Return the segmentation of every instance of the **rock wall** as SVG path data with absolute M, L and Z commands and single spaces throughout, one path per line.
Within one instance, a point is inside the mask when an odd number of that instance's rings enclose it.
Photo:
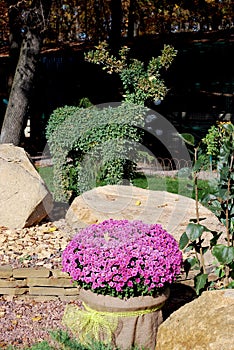
M 15 296 L 26 299 L 30 298 L 39 301 L 59 299 L 63 300 L 77 299 L 79 294 L 79 289 L 72 284 L 71 279 L 67 273 L 64 273 L 57 269 L 37 268 L 19 268 L 13 269 L 11 266 L 5 265 L 0 267 L 0 295 L 8 298 Z

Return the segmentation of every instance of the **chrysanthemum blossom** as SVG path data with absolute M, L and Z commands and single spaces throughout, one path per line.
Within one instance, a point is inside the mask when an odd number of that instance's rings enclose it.
M 144 295 L 154 295 L 174 281 L 180 273 L 182 262 L 182 254 L 175 239 L 158 224 L 147 224 L 140 221 L 116 220 L 110 219 L 98 224 L 91 225 L 84 229 L 80 230 L 67 246 L 62 255 L 62 259 L 63 271 L 68 273 L 74 282 L 84 288 L 100 294 L 125 297 Z

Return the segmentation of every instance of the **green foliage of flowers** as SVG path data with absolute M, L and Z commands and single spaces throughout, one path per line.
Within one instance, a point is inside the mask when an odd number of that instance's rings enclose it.
M 234 125 L 231 123 L 222 123 L 219 127 L 219 149 L 217 166 L 218 178 L 213 183 L 215 190 L 212 194 L 208 194 L 203 200 L 214 213 L 225 227 L 226 235 L 226 240 L 225 244 L 219 242 L 222 232 L 211 231 L 206 227 L 200 224 L 199 214 L 197 209 L 197 217 L 195 221 L 190 223 L 180 239 L 180 247 L 185 253 L 190 252 L 195 253 L 185 260 L 185 269 L 188 273 L 191 268 L 198 268 L 199 272 L 195 277 L 195 287 L 198 295 L 206 288 L 234 288 L 234 171 Z M 213 269 L 217 276 L 216 281 L 210 283 L 204 260 L 204 256 L 209 250 L 215 258 Z M 207 232 L 211 233 L 212 237 L 207 245 L 204 246 L 203 242 Z M 195 161 L 195 175 L 199 168 Z M 217 133 L 212 131 L 212 135 Z
M 118 348 L 113 348 L 113 346 L 109 344 L 106 344 L 102 342 L 92 341 L 92 339 L 88 345 L 84 345 L 74 338 L 71 338 L 69 334 L 66 332 L 61 330 L 57 330 L 55 331 L 50 331 L 50 334 L 52 342 L 50 341 L 43 341 L 35 344 L 30 347 L 26 347 L 22 350 L 79 350 L 121 350 Z M 137 346 L 133 346 L 128 350 L 148 350 Z M 9 346 L 6 350 L 18 350 L 16 349 L 18 348 Z
M 143 105 L 147 100 L 151 100 L 155 101 L 159 100 L 163 100 L 168 90 L 162 77 L 162 69 L 168 69 L 172 63 L 177 53 L 175 49 L 169 45 L 164 45 L 161 56 L 151 58 L 147 65 L 143 62 L 137 59 L 128 59 L 129 48 L 124 46 L 120 50 L 117 57 L 111 54 L 107 42 L 102 42 L 97 46 L 95 50 L 90 51 L 85 55 L 85 59 L 89 62 L 101 65 L 105 71 L 110 74 L 115 73 L 119 74 L 122 83 L 123 91 L 123 96 L 126 101 Z
M 126 180 L 130 181 L 134 176 L 134 172 L 137 159 L 136 144 L 140 142 L 142 133 L 141 129 L 144 125 L 145 116 L 148 110 L 147 108 L 129 103 L 123 103 L 117 107 L 113 107 L 97 108 L 99 107 L 82 108 L 67 106 L 55 110 L 50 117 L 47 126 L 46 134 L 54 164 L 54 196 L 57 201 L 68 201 L 72 195 L 76 196 L 96 186 L 96 181 L 105 181 L 106 184 L 120 184 Z
M 63 271 L 68 272 L 73 281 L 77 283 L 82 288 L 91 290 L 96 293 L 106 295 L 123 298 L 127 298 L 146 295 L 155 295 L 169 284 L 173 283 L 180 272 L 182 261 L 182 255 L 175 239 L 159 225 L 155 224 L 146 224 L 141 221 L 116 220 L 110 219 L 98 224 L 91 225 L 84 229 L 80 230 L 78 234 L 73 238 L 64 251 L 62 255 L 62 261 Z

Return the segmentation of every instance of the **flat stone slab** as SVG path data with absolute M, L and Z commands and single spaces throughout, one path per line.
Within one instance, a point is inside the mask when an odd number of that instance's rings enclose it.
M 13 269 L 13 277 L 16 278 L 24 278 L 35 277 L 40 278 L 38 277 L 44 278 L 42 277 L 46 278 L 49 277 L 50 273 L 50 270 L 42 267 L 43 268 L 23 268 Z
M 173 235 L 175 239 L 179 242 L 181 236 L 191 219 L 196 219 L 196 211 L 195 200 L 184 196 L 163 191 L 156 191 L 144 189 L 138 187 L 132 186 L 107 185 L 102 187 L 95 188 L 75 198 L 67 212 L 66 217 L 67 223 L 74 228 L 83 228 L 91 224 L 99 223 L 107 219 L 117 219 L 140 220 L 146 223 L 156 223 L 161 224 L 163 228 Z M 211 211 L 199 204 L 199 209 L 200 223 L 213 231 L 221 232 L 225 232 L 225 228 Z M 214 258 L 208 251 L 205 256 L 205 264 L 210 266 Z M 204 246 L 208 243 L 209 239 L 213 237 L 211 233 L 205 232 Z M 225 235 L 223 235 L 219 243 L 224 241 Z
M 195 201 L 182 195 L 170 193 L 165 191 L 154 191 L 131 186 L 107 185 L 108 186 L 98 187 L 91 190 L 74 199 L 66 215 L 66 220 L 69 225 L 79 228 L 84 227 L 90 224 L 98 223 L 110 218 L 117 219 L 140 220 L 146 223 L 157 223 L 162 225 L 164 229 L 170 233 L 178 240 L 188 224 L 189 220 L 196 217 L 195 206 Z M 210 210 L 199 204 L 199 211 L 202 224 L 213 230 L 218 229 L 223 232 L 224 227 Z

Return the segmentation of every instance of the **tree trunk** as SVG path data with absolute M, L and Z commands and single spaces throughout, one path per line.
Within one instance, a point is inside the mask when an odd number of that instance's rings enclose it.
M 19 145 L 21 137 L 23 124 L 29 107 L 36 67 L 38 60 L 38 56 L 40 52 L 40 43 L 41 41 L 38 36 L 30 31 L 28 31 L 22 43 L 19 59 L 15 74 L 7 108 L 1 132 L 1 143 L 12 143 L 15 145 Z
M 120 48 L 121 44 L 121 33 L 122 13 L 122 9 L 121 0 L 111 0 L 111 14 L 112 18 L 111 25 L 110 42 L 110 46 L 114 53 L 117 53 Z
M 135 18 L 134 13 L 134 5 L 135 1 L 134 0 L 130 0 L 129 10 L 128 19 L 128 39 L 131 40 L 133 39 L 134 35 L 134 22 Z
M 30 99 L 34 83 L 34 79 L 42 42 L 43 33 L 45 29 L 47 19 L 52 1 L 46 0 L 33 0 L 31 9 L 27 12 L 26 21 L 23 28 L 25 32 L 22 43 L 18 62 L 9 98 L 9 100 L 4 119 L 1 131 L 0 139 L 0 143 L 12 143 L 19 146 L 23 127 L 31 101 Z
M 18 60 L 19 58 L 20 50 L 22 42 L 22 38 L 21 27 L 22 29 L 21 21 L 21 17 L 19 13 L 19 10 L 16 5 L 17 5 L 17 0 L 9 0 L 7 1 L 8 7 L 9 27 L 10 31 L 9 36 L 9 62 L 10 70 L 8 78 L 8 93 L 10 93 Z

